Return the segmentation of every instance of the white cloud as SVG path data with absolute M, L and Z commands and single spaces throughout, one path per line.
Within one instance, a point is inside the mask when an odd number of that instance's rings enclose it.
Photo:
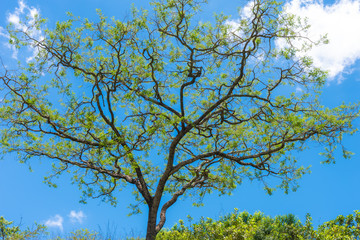
M 31 15 L 32 19 L 35 19 L 36 16 L 39 15 L 39 10 L 35 8 L 31 8 L 30 11 L 30 17 Z
M 8 22 L 16 25 L 20 24 L 20 19 L 18 15 L 14 14 L 9 14 L 8 18 L 7 19 Z
M 75 212 L 77 211 L 72 210 L 69 215 L 68 215 L 71 221 L 71 222 L 75 223 L 77 222 L 81 224 L 82 223 L 84 218 L 86 218 L 86 215 L 81 211 Z
M 296 87 L 295 91 L 298 92 L 298 93 L 303 91 L 303 89 L 301 87 L 297 86 Z
M 20 31 L 25 32 L 31 37 L 38 40 L 42 40 L 44 38 L 41 30 L 39 30 L 32 26 L 35 22 L 36 18 L 39 14 L 39 9 L 26 5 L 23 0 L 18 0 L 18 7 L 15 8 L 13 12 L 9 13 L 7 16 L 7 23 L 11 23 L 15 29 Z M 6 42 L 4 44 L 6 47 L 12 50 L 12 58 L 17 59 L 18 54 L 18 50 L 12 45 L 8 43 L 9 39 L 9 35 L 4 27 L 0 26 L 0 36 L 6 38 Z M 28 49 L 31 55 L 25 59 L 28 62 L 34 59 L 34 58 L 38 53 L 38 49 L 33 46 L 28 46 Z
M 326 35 L 330 43 L 316 46 L 305 53 L 299 53 L 297 57 L 306 55 L 312 57 L 314 66 L 320 68 L 329 72 L 330 81 L 336 79 L 340 82 L 343 79 L 342 74 L 346 74 L 352 71 L 353 64 L 360 59 L 360 0 L 337 0 L 332 5 L 326 4 L 321 0 L 289 0 L 284 5 L 286 13 L 294 14 L 308 21 L 306 22 L 311 26 L 305 37 L 315 41 Z M 234 38 L 243 36 L 239 29 L 241 19 L 247 19 L 251 18 L 252 14 L 253 1 L 249 1 L 242 9 L 240 13 L 240 18 L 235 20 L 230 20 L 226 22 L 230 29 L 230 35 Z M 292 45 L 300 49 L 305 42 L 293 40 Z M 277 48 L 285 47 L 285 40 L 279 39 L 276 42 Z
M 286 9 L 286 12 L 294 14 L 303 18 L 307 18 L 308 22 L 311 26 L 308 33 L 311 39 L 319 39 L 319 36 L 327 34 L 329 44 L 317 46 L 305 54 L 313 58 L 314 65 L 323 69 L 329 71 L 330 80 L 335 78 L 335 76 L 340 76 L 341 80 L 341 73 L 349 72 L 351 67 L 360 57 L 360 1 L 356 0 L 340 0 L 331 5 L 325 5 L 322 0 L 292 0 L 285 5 Z
M 25 3 L 23 3 L 25 2 L 21 0 L 17 3 L 19 3 L 19 6 L 18 11 L 22 13 L 23 13 L 24 9 L 27 7 Z
M 62 232 L 63 230 L 63 217 L 59 215 L 54 215 L 56 216 L 52 217 L 45 222 L 45 225 L 48 227 L 54 227 L 59 228 Z

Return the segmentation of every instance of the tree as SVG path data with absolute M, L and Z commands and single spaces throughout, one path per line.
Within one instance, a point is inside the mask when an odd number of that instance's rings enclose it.
M 245 178 L 262 180 L 269 194 L 277 187 L 286 191 L 296 189 L 298 180 L 308 169 L 300 165 L 291 153 L 303 150 L 313 141 L 324 145 L 327 162 L 334 162 L 333 151 L 341 142 L 342 135 L 353 131 L 352 122 L 358 114 L 357 105 L 344 105 L 331 109 L 322 106 L 319 97 L 327 74 L 312 65 L 311 59 L 300 53 L 316 44 L 301 34 L 309 27 L 298 18 L 281 12 L 281 3 L 255 0 L 249 5 L 251 10 L 235 25 L 228 22 L 229 17 L 219 14 L 212 23 L 200 21 L 200 10 L 205 0 L 161 0 L 152 2 L 153 12 L 133 10 L 132 16 L 126 21 L 109 20 L 99 12 L 99 20 L 94 22 L 69 15 L 69 20 L 57 24 L 53 30 L 42 30 L 45 21 L 39 18 L 20 29 L 9 25 L 10 43 L 19 49 L 25 47 L 33 49 L 36 56 L 13 71 L 3 65 L 2 82 L 3 97 L 0 113 L 2 123 L 1 144 L 4 153 L 17 152 L 21 161 L 39 157 L 53 161 L 54 174 L 45 179 L 52 185 L 51 178 L 69 170 L 73 175 L 73 180 L 83 189 L 84 197 L 99 197 L 116 204 L 119 189 L 129 186 L 134 186 L 136 201 L 131 205 L 136 213 L 140 204 L 146 204 L 148 208 L 147 239 L 154 239 L 165 223 L 167 210 L 183 195 L 196 196 L 199 201 L 208 193 L 230 194 Z M 277 176 L 281 181 L 275 186 L 266 183 L 267 176 Z M 300 87 L 304 90 L 297 94 L 294 87 Z M 293 42 L 303 40 L 302 48 Z M 284 47 L 278 48 L 280 41 Z M 350 153 L 344 150 L 345 157 Z M 163 204 L 163 195 L 167 199 Z
M 29 239 L 38 239 L 38 238 L 47 234 L 46 229 L 47 228 L 43 225 L 35 224 L 35 228 L 33 229 L 28 228 L 27 230 L 21 230 L 19 226 L 12 226 L 14 222 L 8 221 L 2 216 L 0 216 L 0 239 L 4 240 L 8 240 Z

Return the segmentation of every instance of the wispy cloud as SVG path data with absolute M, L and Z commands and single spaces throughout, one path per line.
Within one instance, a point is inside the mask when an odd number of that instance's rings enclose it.
M 18 6 L 12 12 L 8 13 L 6 19 L 8 24 L 12 24 L 15 30 L 19 30 L 20 31 L 25 32 L 31 37 L 35 39 L 41 40 L 43 39 L 43 35 L 42 31 L 33 27 L 33 25 L 40 12 L 40 10 L 32 6 L 28 6 L 23 0 L 18 0 Z M 8 43 L 10 37 L 4 27 L 0 26 L 0 36 L 5 37 L 7 42 L 4 42 L 5 46 L 12 50 L 12 58 L 17 59 L 18 55 L 18 50 L 12 45 Z M 34 57 L 38 54 L 38 50 L 35 47 L 29 46 L 28 49 L 30 52 L 31 56 L 27 57 L 26 60 L 28 62 L 34 59 Z
M 52 217 L 45 222 L 45 225 L 48 227 L 52 227 L 59 228 L 62 232 L 63 230 L 63 218 L 62 216 L 58 214 L 53 217 Z
M 85 217 L 86 219 L 86 215 L 81 211 L 75 212 L 77 211 L 72 210 L 69 215 L 68 215 L 72 223 L 77 223 L 77 222 L 81 224 L 83 221 Z
M 307 35 L 314 40 L 319 39 L 319 36 L 326 34 L 330 44 L 318 45 L 305 54 L 312 57 L 314 65 L 328 71 L 330 79 L 335 79 L 336 75 L 341 81 L 341 74 L 350 71 L 352 66 L 360 57 L 360 1 L 356 0 L 340 0 L 331 5 L 327 5 L 321 0 L 292 0 L 285 5 L 286 12 L 299 16 L 303 18 L 307 18 L 308 22 L 311 26 Z

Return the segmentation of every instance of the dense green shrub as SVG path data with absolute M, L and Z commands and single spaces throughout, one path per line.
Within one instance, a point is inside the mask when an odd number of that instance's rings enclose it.
M 209 218 L 205 219 L 203 218 L 197 223 L 191 224 L 188 228 L 181 219 L 172 229 L 166 229 L 160 232 L 157 237 L 158 240 L 190 239 L 195 240 L 202 240 L 206 239 L 211 240 L 219 239 L 230 240 L 292 240 L 312 239 L 317 240 L 337 239 L 341 240 L 352 239 L 359 239 L 360 233 L 360 212 L 356 211 L 352 214 L 345 217 L 340 215 L 334 220 L 325 223 L 319 226 L 317 230 L 314 229 L 310 215 L 306 215 L 306 220 L 304 224 L 296 217 L 291 214 L 283 216 L 277 216 L 273 218 L 266 216 L 262 213 L 258 212 L 252 215 L 247 212 L 238 212 L 236 209 L 235 212 L 222 217 L 217 222 Z
M 32 239 L 38 239 L 39 236 L 43 236 L 46 235 L 46 227 L 43 225 L 35 224 L 35 227 L 32 229 L 29 228 L 25 230 L 21 230 L 19 226 L 14 226 L 13 222 L 9 221 L 8 221 L 2 216 L 0 216 L 0 239 L 3 240 L 20 240 L 25 239 L 23 240 Z

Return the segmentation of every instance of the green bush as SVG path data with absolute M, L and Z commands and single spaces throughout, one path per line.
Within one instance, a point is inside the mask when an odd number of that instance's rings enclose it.
M 359 239 L 360 233 L 360 212 L 356 211 L 347 217 L 339 216 L 334 220 L 325 223 L 319 226 L 317 230 L 314 230 L 311 217 L 308 213 L 304 224 L 295 216 L 292 214 L 281 216 L 277 216 L 273 218 L 266 216 L 262 213 L 258 212 L 252 215 L 247 212 L 238 212 L 236 209 L 235 212 L 222 217 L 217 222 L 209 218 L 205 219 L 203 218 L 197 223 L 191 224 L 190 227 L 185 226 L 182 220 L 172 228 L 163 230 L 157 236 L 157 240 L 179 240 L 184 239 L 201 240 L 205 239 L 212 240 L 218 239 L 231 240 L 298 240 L 310 239 L 317 240 L 337 239 L 341 240 L 352 239 Z
M 0 218 L 0 239 L 3 240 L 20 240 L 37 239 L 41 236 L 46 235 L 46 227 L 43 225 L 35 224 L 35 228 L 33 229 L 29 229 L 29 228 L 23 231 L 21 230 L 19 226 L 13 226 L 13 222 L 9 221 L 7 221 L 2 215 Z

